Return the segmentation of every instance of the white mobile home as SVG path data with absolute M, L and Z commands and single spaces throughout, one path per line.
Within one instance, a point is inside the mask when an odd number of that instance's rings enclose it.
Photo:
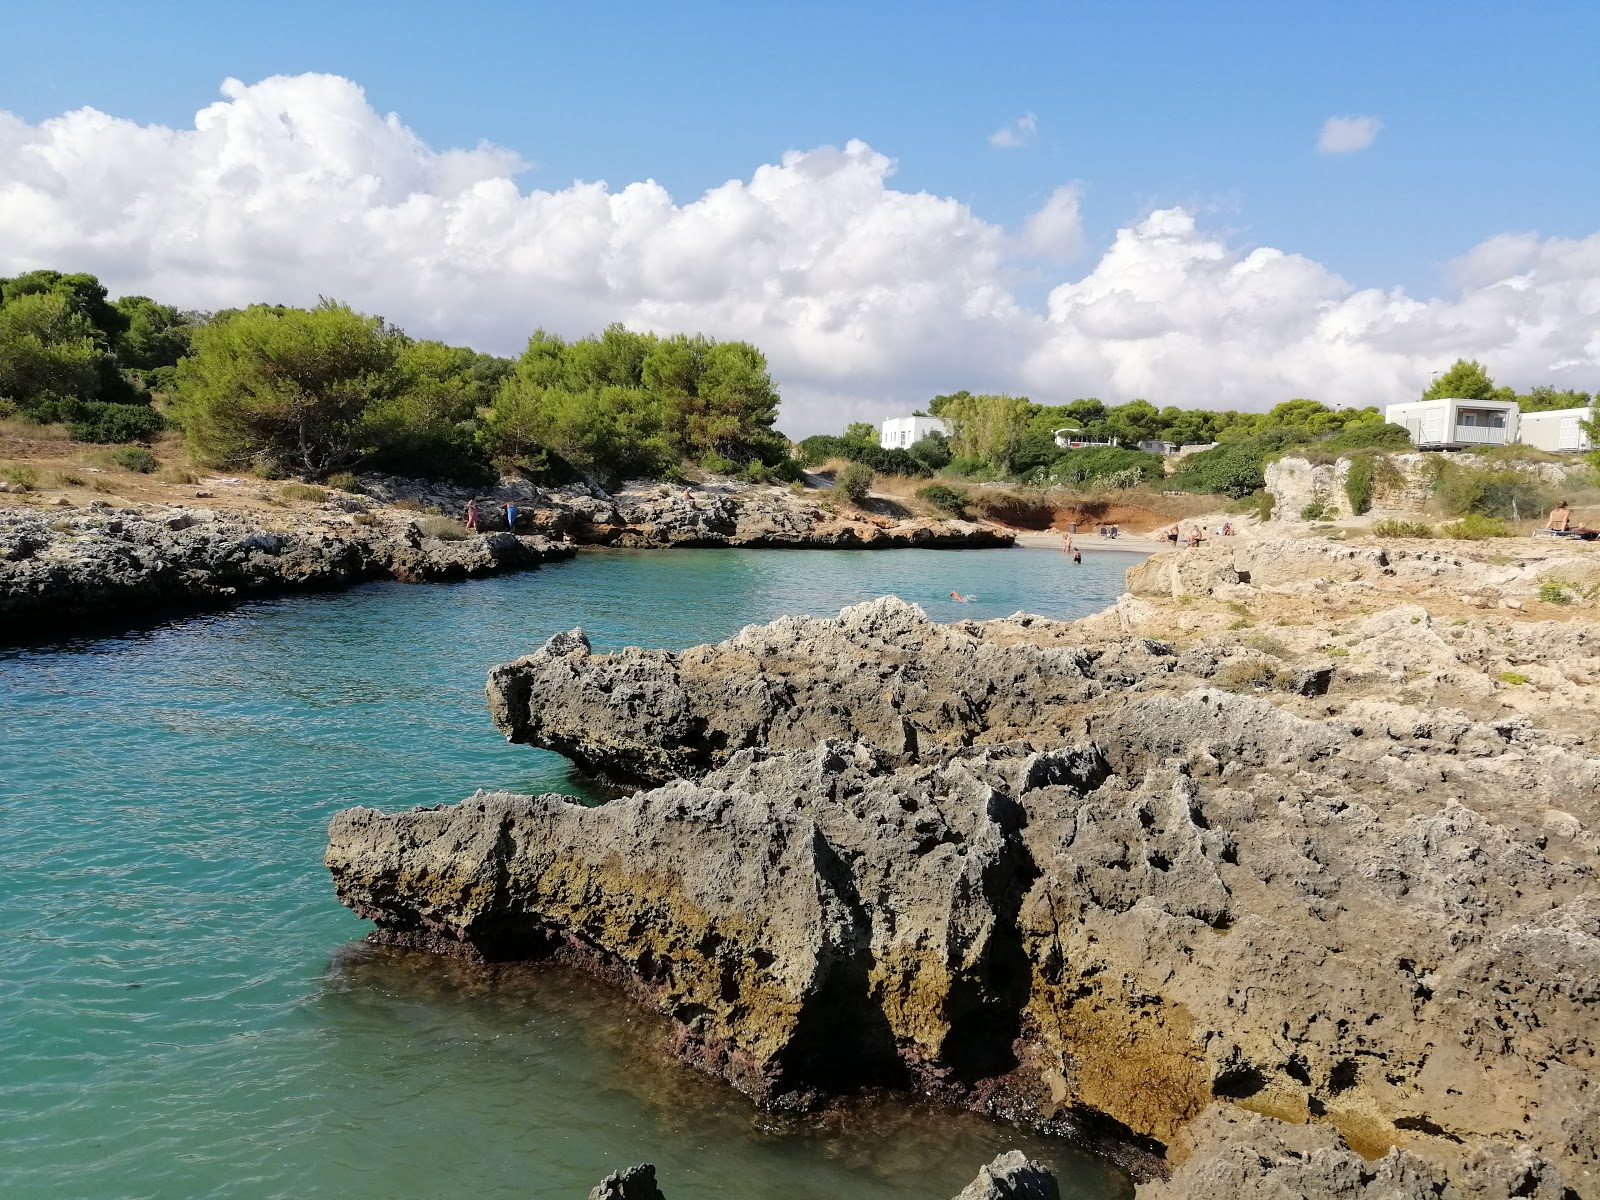
M 1436 399 L 1389 405 L 1385 410 L 1385 421 L 1405 427 L 1418 449 L 1464 449 L 1468 447 L 1506 445 L 1517 441 L 1519 409 L 1515 402 L 1477 400 L 1458 398 Z
M 944 422 L 938 418 L 925 416 L 911 416 L 884 420 L 880 436 L 880 447 L 884 449 L 906 449 L 933 433 L 947 434 L 948 430 Z
M 1096 438 L 1086 434 L 1076 426 L 1053 430 L 1053 441 L 1058 447 L 1066 449 L 1096 447 L 1113 447 L 1118 445 L 1118 441 L 1115 437 L 1103 438 Z
M 1600 410 L 1587 407 L 1520 413 L 1518 441 L 1541 450 L 1561 452 L 1584 452 L 1593 449 L 1593 440 L 1583 428 L 1581 423 L 1600 417 Z

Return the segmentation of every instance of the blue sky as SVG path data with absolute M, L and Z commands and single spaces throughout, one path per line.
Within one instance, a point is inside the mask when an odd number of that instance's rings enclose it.
M 612 193 L 651 178 L 681 207 L 794 151 L 862 141 L 897 164 L 881 188 L 888 205 L 830 215 L 855 248 L 894 224 L 898 193 L 925 193 L 964 204 L 982 228 L 901 227 L 901 259 L 946 237 L 970 246 L 1017 232 L 1060 186 L 1074 184 L 1079 252 L 1046 262 L 1010 247 L 982 266 L 956 255 L 918 281 L 891 277 L 827 297 L 823 329 L 891 293 L 901 326 L 915 308 L 929 347 L 970 339 L 975 368 L 950 384 L 1109 393 L 1158 390 L 1255 405 L 1303 384 L 1287 357 L 1333 363 L 1354 322 L 1369 353 L 1348 371 L 1362 388 L 1403 391 L 1459 353 L 1491 355 L 1512 383 L 1569 382 L 1600 374 L 1600 351 L 1580 328 L 1595 312 L 1593 278 L 1557 294 L 1562 265 L 1600 229 L 1600 3 L 1448 3 L 598 5 L 361 3 L 169 3 L 1 5 L 0 102 L 39 144 L 65 136 L 49 120 L 87 105 L 127 122 L 189 130 L 228 76 L 252 85 L 271 76 L 321 72 L 359 84 L 376 116 L 393 112 L 433 152 L 493 142 L 533 164 L 514 178 L 520 191 L 563 193 L 576 180 L 606 180 Z M 78 160 L 118 160 L 117 189 L 160 191 L 160 179 L 139 180 L 133 137 L 114 144 L 79 132 L 28 166 L 14 149 L 13 209 L 0 202 L 0 271 L 49 255 L 132 288 L 168 287 L 181 302 L 216 303 L 222 262 L 241 255 L 239 237 L 215 248 L 219 278 L 208 285 L 193 264 L 97 229 L 109 184 Z M 583 319 L 692 319 L 717 336 L 768 335 L 780 364 L 834 413 L 893 407 L 951 372 L 912 369 L 926 354 L 908 341 L 901 363 L 864 363 L 856 390 L 789 317 L 734 307 L 672 308 L 645 283 L 625 294 L 609 281 Z M 1293 333 L 1263 332 L 1196 370 L 1236 373 L 1213 386 L 1180 374 L 1184 350 L 1138 315 L 1154 305 L 1198 347 L 1273 310 L 1260 294 L 1196 323 L 1182 314 L 1235 277 L 1195 276 L 1184 286 L 1141 291 L 1158 245 L 1194 262 L 1269 247 L 1316 265 L 1282 293 L 1305 317 Z M 1537 239 L 1479 253 L 1469 275 L 1503 301 L 1508 279 L 1552 279 L 1546 311 L 1484 314 L 1453 263 L 1487 240 L 1525 232 Z M 386 297 L 362 267 L 306 254 L 303 291 Z M 511 327 L 475 331 L 415 298 L 389 301 L 392 312 L 505 350 Z M 1370 117 L 1378 134 L 1364 150 L 1321 153 L 1319 130 L 1331 116 Z M 1078 341 L 1043 347 L 1037 334 L 992 336 L 1011 300 L 1039 322 L 1074 325 Z M 1162 209 L 1182 209 L 1196 230 L 1144 229 L 1122 261 L 1101 260 L 1118 235 Z M 484 296 L 484 303 L 521 305 L 529 322 L 559 316 L 532 284 Z M 311 92 L 271 102 L 310 120 L 318 105 L 349 125 L 366 120 Z M 917 308 L 920 295 L 959 275 L 967 291 L 935 317 Z M 66 228 L 27 229 L 45 193 Z M 1341 285 L 1406 297 L 1384 311 Z M 1565 321 L 1559 348 L 1527 331 Z M 1250 363 L 1280 357 L 1269 379 L 1249 380 Z M 417 261 L 438 257 L 421 244 L 396 250 Z M 1109 337 L 1127 345 L 1086 366 Z M 1020 145 L 997 147 L 991 135 L 1009 127 Z M 218 216 L 194 211 L 184 219 L 209 230 Z M 1008 377 L 1005 363 L 1026 355 L 1030 367 Z M 255 163 L 263 178 L 280 169 L 266 156 Z M 786 229 L 805 225 L 804 212 L 788 211 Z M 1457 308 L 1420 310 L 1431 296 Z
M 323 70 L 355 79 L 380 111 L 395 111 L 435 146 L 499 142 L 538 164 L 523 181 L 556 187 L 576 178 L 620 183 L 652 177 L 685 199 L 791 149 L 861 138 L 898 161 L 896 186 L 956 197 L 990 220 L 1013 223 L 1062 182 L 1083 181 L 1086 236 L 1094 245 L 1143 209 L 1175 203 L 1198 209 L 1247 240 L 1314 256 L 1358 285 L 1439 289 L 1441 265 L 1481 239 L 1508 230 L 1575 236 L 1593 232 L 1600 212 L 1600 3 L 1046 4 L 708 4 L 362 3 L 156 4 L 8 4 L 0 56 L 0 106 L 35 121 L 85 104 L 140 121 L 180 125 L 215 97 L 219 80 Z M 1384 128 L 1369 150 L 1335 157 L 1315 151 L 1317 130 L 1329 115 L 1375 114 Z M 987 135 L 1028 111 L 1038 115 L 1037 141 L 1016 151 L 991 148 Z

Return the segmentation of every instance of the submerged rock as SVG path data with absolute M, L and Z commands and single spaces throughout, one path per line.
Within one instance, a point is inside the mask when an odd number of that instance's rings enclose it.
M 1595 1194 L 1600 1153 L 1600 756 L 1580 733 L 1543 733 L 1492 708 L 1416 707 L 1340 664 L 1314 687 L 1252 682 L 1293 656 L 1288 626 L 1243 648 L 1235 635 L 1154 639 L 1151 613 L 1125 606 L 1074 625 L 1024 618 L 936 627 L 914 608 L 889 599 L 845 610 L 836 621 L 784 620 L 695 651 L 596 655 L 576 633 L 490 675 L 490 706 L 508 735 L 616 773 L 669 783 L 593 810 L 553 796 L 478 795 L 460 805 L 389 815 L 357 808 L 334 819 L 327 856 L 341 900 L 377 923 L 377 937 L 481 958 L 564 956 L 616 980 L 677 1021 L 682 1053 L 770 1105 L 804 1105 L 827 1093 L 873 1085 L 906 1086 L 1113 1146 L 1150 1174 L 1177 1165 L 1168 1194 L 1335 1195 L 1347 1184 L 1476 1196 Z M 1410 609 L 1363 618 L 1396 653 L 1458 654 Z M 1443 689 L 1470 699 L 1473 679 L 1462 655 Z M 1593 627 L 1569 621 L 1566 650 L 1595 645 Z M 1263 1144 L 1257 1163 L 1231 1147 Z
M 1021 1151 L 1012 1151 L 998 1156 L 981 1170 L 977 1178 L 953 1200 L 1059 1200 L 1059 1189 L 1053 1173 L 1044 1165 L 1028 1160 Z M 608 1176 L 589 1193 L 589 1200 L 666 1200 L 657 1185 L 654 1165 L 640 1164 Z
M 1054 1174 L 1042 1164 L 1030 1161 L 1022 1151 L 1014 1150 L 998 1156 L 981 1170 L 977 1178 L 957 1196 L 954 1200 L 1059 1200 L 1059 1189 Z
M 651 1164 L 640 1164 L 609 1175 L 589 1192 L 589 1200 L 665 1200 L 656 1182 L 655 1167 Z

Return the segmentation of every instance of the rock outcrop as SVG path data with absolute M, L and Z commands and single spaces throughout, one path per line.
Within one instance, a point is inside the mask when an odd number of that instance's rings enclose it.
M 1000 1155 L 980 1170 L 979 1175 L 954 1200 L 1059 1200 L 1059 1189 L 1054 1174 L 1042 1164 L 1030 1161 L 1021 1151 L 1014 1150 Z
M 164 607 L 190 607 L 272 592 L 340 587 L 382 577 L 418 581 L 471 577 L 527 568 L 572 555 L 572 549 L 544 539 L 501 533 L 455 541 L 424 537 L 417 522 L 404 515 L 353 525 L 347 516 L 332 513 L 282 518 L 270 527 L 226 513 L 159 506 L 116 508 L 106 505 L 81 512 L 53 514 L 14 509 L 0 510 L 0 640 L 93 619 Z
M 1012 1151 L 1000 1155 L 980 1170 L 979 1176 L 953 1200 L 1059 1200 L 1059 1189 L 1054 1174 L 1042 1164 L 1028 1160 L 1021 1151 Z M 666 1200 L 657 1185 L 654 1165 L 640 1164 L 608 1176 L 589 1193 L 589 1200 Z
M 478 491 L 445 483 L 363 475 L 363 487 L 378 499 L 430 506 L 457 514 L 477 495 L 486 528 L 505 528 L 500 506 L 511 500 L 521 508 L 517 529 L 555 538 L 568 534 L 580 543 L 636 548 L 694 547 L 799 548 L 971 548 L 1008 546 L 1015 540 L 1012 532 L 992 523 L 896 516 L 833 503 L 827 491 L 805 490 L 797 495 L 786 486 L 755 484 L 719 477 L 695 485 L 632 480 L 609 493 L 592 482 L 542 488 L 523 480 L 503 479 L 495 487 Z
M 846 609 L 836 621 L 784 620 L 684 654 L 592 654 L 576 632 L 491 675 L 490 704 L 507 735 L 658 787 L 592 810 L 555 796 L 478 795 L 460 805 L 391 815 L 356 808 L 334 819 L 327 858 L 341 899 L 378 925 L 376 937 L 476 957 L 564 956 L 616 980 L 677 1022 L 683 1054 L 770 1105 L 805 1105 L 830 1092 L 873 1085 L 906 1086 L 1085 1138 L 1154 1176 L 1150 1196 L 1203 1195 L 1600 1196 L 1600 763 L 1592 721 L 1600 630 L 1584 608 L 1512 627 L 1449 594 L 1477 586 L 1475 566 L 1504 568 L 1494 586 L 1540 607 L 1533 567 L 1286 546 L 1240 565 L 1233 549 L 1182 551 L 1134 569 L 1147 594 L 1073 624 L 1026 617 L 941 627 L 894 599 Z M 1559 729 L 1508 702 L 1548 668 Z M 1174 603 L 1161 571 L 1178 571 L 1186 600 Z M 1500 664 L 1538 655 L 1516 684 Z M 1284 563 L 1323 569 L 1313 589 Z
M 640 1164 L 609 1175 L 589 1192 L 589 1200 L 665 1200 L 657 1184 L 655 1170 L 653 1164 Z

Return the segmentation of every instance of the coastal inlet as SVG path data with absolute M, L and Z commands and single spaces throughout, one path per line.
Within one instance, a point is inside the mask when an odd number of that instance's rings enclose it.
M 1104 555 L 1068 571 L 1058 555 L 1017 550 L 895 553 L 682 550 L 587 554 L 525 574 L 418 587 L 389 582 L 242 603 L 223 611 L 0 650 L 1 816 L 8 866 L 0 885 L 1 944 L 0 1194 L 10 1198 L 173 1196 L 584 1196 L 604 1175 L 636 1161 L 655 1162 L 666 1195 L 948 1200 L 999 1152 L 1016 1146 L 1054 1165 L 1073 1200 L 1127 1198 L 1127 1179 L 1062 1144 L 908 1099 L 812 1119 L 776 1117 L 661 1052 L 664 1029 L 627 1000 L 580 976 L 512 968 L 493 977 L 358 944 L 367 927 L 335 903 L 320 859 L 333 813 L 377 800 L 389 811 L 454 802 L 477 787 L 598 799 L 558 755 L 504 743 L 483 707 L 488 669 L 580 623 L 600 651 L 632 644 L 682 649 L 791 612 L 824 613 L 893 590 L 952 620 L 1032 609 L 1067 617 L 1114 602 L 1127 560 Z M 979 596 L 967 605 L 947 600 L 952 588 Z

